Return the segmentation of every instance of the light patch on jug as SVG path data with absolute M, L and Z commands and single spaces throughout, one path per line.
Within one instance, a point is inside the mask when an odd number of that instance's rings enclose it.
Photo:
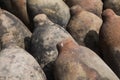
M 54 53 L 54 51 L 49 51 L 51 52 L 46 52 L 46 53 L 48 56 L 52 56 Z
M 63 47 L 64 45 L 65 44 L 61 43 L 60 46 Z
M 56 12 L 54 10 L 46 8 L 45 9 L 44 7 L 43 12 L 45 12 L 49 14 L 55 14 Z
M 99 30 L 102 24 L 102 20 L 98 17 L 97 18 L 96 16 L 97 20 L 93 20 L 91 21 L 95 24 L 91 26 L 90 29 L 91 30 L 95 30 L 98 34 L 99 32 Z
M 40 26 L 44 25 L 44 22 L 40 22 L 39 24 Z
M 2 24 L 5 28 L 6 27 L 7 30 L 10 26 L 11 28 L 12 23 L 13 25 L 14 23 L 10 18 L 3 14 L 2 14 L 0 19 L 3 21 Z
M 86 78 L 87 77 L 86 73 L 83 68 L 82 64 L 72 62 L 68 63 L 69 68 L 68 66 L 69 73 L 71 73 L 71 77 L 73 75 L 75 76 L 71 79 L 74 79 L 78 77 L 82 77 Z M 79 66 L 78 67 L 78 65 L 79 65 Z M 68 74 L 68 76 L 69 76 L 69 75 Z

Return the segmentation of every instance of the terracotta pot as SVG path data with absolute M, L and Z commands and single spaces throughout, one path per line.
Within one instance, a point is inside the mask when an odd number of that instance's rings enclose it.
M 98 17 L 92 13 L 91 13 L 87 11 L 86 11 L 78 5 L 74 6 L 71 8 L 71 14 L 74 16 L 72 16 L 68 25 L 67 28 L 68 31 L 72 36 L 78 43 L 78 44 L 86 46 L 93 50 L 100 55 L 99 52 L 99 48 L 98 44 L 99 36 L 98 37 L 99 30 L 102 24 L 102 20 Z
M 100 39 L 101 48 L 103 55 L 104 59 L 113 70 L 120 78 L 120 66 L 119 66 L 120 64 L 119 59 L 120 61 L 120 56 L 119 47 L 120 49 L 119 45 L 120 39 L 119 41 L 120 35 L 120 30 L 119 32 L 120 26 L 120 16 L 117 16 L 112 9 L 106 9 L 105 11 L 104 9 L 103 15 L 103 19 L 104 21 L 102 26 L 100 30 L 100 35 L 99 33 Z
M 59 55 L 55 62 L 55 66 L 54 70 L 55 76 L 56 77 L 55 80 L 88 80 L 86 79 L 93 80 L 120 80 L 117 77 L 107 65 L 97 56 L 94 52 L 87 48 L 82 46 L 80 46 L 74 41 L 68 38 L 69 39 L 64 40 L 60 43 L 58 45 Z
M 63 0 L 28 0 L 28 7 L 29 13 L 31 18 L 34 19 L 32 18 L 38 14 L 43 13 L 47 15 L 51 21 L 60 25 L 63 27 L 65 27 L 67 24 L 70 18 L 70 14 L 68 6 L 65 4 Z

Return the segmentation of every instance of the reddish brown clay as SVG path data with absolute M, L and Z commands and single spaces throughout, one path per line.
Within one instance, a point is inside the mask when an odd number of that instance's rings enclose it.
M 85 47 L 81 46 L 79 46 L 76 42 L 69 38 L 65 40 L 58 44 L 59 55 L 56 61 L 55 62 L 55 69 L 54 73 L 55 73 L 56 80 L 88 80 L 86 79 L 91 80 L 120 80 L 117 77 L 107 65 L 92 51 Z
M 108 64 L 115 72 L 120 78 L 120 29 L 119 31 L 120 27 L 120 16 L 118 16 L 114 13 L 112 9 L 107 9 L 105 10 L 104 10 L 103 14 L 103 18 L 104 22 L 100 30 L 100 35 L 99 33 L 100 39 L 100 43 L 104 59 Z

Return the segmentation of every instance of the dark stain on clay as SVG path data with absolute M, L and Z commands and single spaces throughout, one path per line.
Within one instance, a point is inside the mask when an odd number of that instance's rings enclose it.
M 7 33 L 6 27 L 5 29 L 2 23 L 4 22 L 1 20 L 0 21 L 0 39 L 2 37 L 4 33 Z
M 53 70 L 54 72 L 54 62 L 50 62 L 49 64 L 48 62 L 48 66 L 47 64 L 43 69 L 43 70 L 47 76 L 46 76 L 48 80 L 55 80 L 54 77 Z
M 111 67 L 109 68 L 113 68 L 112 69 L 116 74 L 116 75 L 119 74 L 120 70 L 120 62 L 119 64 L 120 58 L 120 54 L 119 56 L 120 52 L 119 50 L 115 50 L 114 48 L 109 50 L 110 51 L 109 54 L 111 52 L 115 54 L 110 54 L 106 55 L 110 57 L 108 57 L 109 61 L 110 62 L 107 61 L 106 63 Z M 114 49 L 114 50 L 113 51 L 113 49 Z M 114 64 L 113 65 L 113 63 L 114 63 Z M 118 75 L 118 76 L 119 76 L 120 75 Z
M 2 22 L 4 21 L 0 20 L 0 52 L 2 49 L 2 43 L 1 39 L 3 35 L 3 34 L 7 33 L 6 27 L 5 29 L 3 25 L 2 24 Z
M 93 30 L 90 30 L 86 35 L 84 39 L 85 46 L 86 46 L 97 53 L 98 53 L 99 56 L 102 57 L 102 54 L 100 53 L 99 42 L 99 36 L 97 32 Z
M 25 49 L 26 51 L 30 52 L 30 43 L 31 37 L 25 37 L 24 39 Z

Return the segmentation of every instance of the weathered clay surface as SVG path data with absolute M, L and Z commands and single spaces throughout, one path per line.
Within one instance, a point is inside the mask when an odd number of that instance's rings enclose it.
M 100 42 L 101 48 L 103 55 L 104 59 L 113 70 L 120 78 L 120 43 L 119 45 L 120 41 L 120 29 L 119 31 L 120 27 L 120 16 L 118 16 L 113 12 L 114 11 L 110 9 L 106 9 L 103 13 L 103 19 L 104 21 L 102 27 L 101 26 L 99 37 L 100 35 Z
M 59 55 L 56 61 L 55 62 L 55 71 L 54 69 L 55 77 L 56 77 L 55 80 L 120 80 L 117 77 L 107 65 L 92 51 L 85 47 L 81 46 L 80 46 L 74 41 L 68 38 L 68 39 L 65 40 L 58 44 Z
M 65 4 L 63 0 L 28 0 L 28 8 L 29 12 L 32 17 L 32 18 L 36 15 L 40 13 L 43 13 L 47 15 L 51 21 L 60 25 L 64 27 L 66 26 L 70 18 L 70 14 L 68 6 Z
M 98 53 L 98 45 L 99 35 L 98 37 L 99 30 L 102 24 L 102 20 L 98 17 L 92 13 L 89 12 L 84 10 L 78 5 L 75 6 L 74 5 L 71 9 L 71 12 L 73 16 L 72 17 L 67 27 L 67 29 L 76 41 L 81 45 L 87 46 L 88 47 Z
M 104 9 L 109 9 L 109 8 L 113 10 L 117 15 L 120 15 L 120 0 L 103 0 L 104 5 Z
M 57 56 L 57 53 L 56 44 L 62 40 L 66 38 L 71 37 L 62 27 L 56 24 L 55 24 L 48 19 L 46 15 L 42 14 L 38 14 L 34 19 L 35 24 L 36 28 L 32 36 L 31 45 L 31 49 L 34 56 L 35 54 L 36 59 L 38 60 L 41 65 L 42 66 L 43 66 L 52 61 L 54 61 Z
M 102 11 L 103 7 L 103 4 L 101 0 L 65 0 L 66 3 L 71 7 L 75 5 L 79 5 L 86 10 L 91 12 L 99 16 L 100 18 L 101 16 Z
M 47 69 L 50 64 L 50 62 L 56 61 L 55 60 L 58 55 L 58 52 L 56 46 L 56 44 L 64 39 L 69 38 L 67 37 L 71 37 L 68 33 L 67 31 L 66 31 L 60 26 L 56 24 L 55 24 L 48 19 L 46 15 L 42 14 L 38 14 L 34 19 L 35 25 L 36 27 L 35 32 L 34 30 L 31 40 L 32 38 L 31 43 L 31 52 L 33 56 L 37 59 L 42 68 L 45 68 L 43 67 L 48 66 L 46 67 Z
M 19 47 L 17 46 L 12 46 L 14 45 L 10 46 L 6 48 L 0 52 L 0 80 L 47 80 L 44 73 L 43 72 L 41 68 L 35 59 L 28 53 Z
M 8 33 L 12 33 L 14 36 L 14 40 L 16 40 L 18 46 L 20 46 L 20 47 L 28 49 L 29 43 L 29 37 L 31 37 L 31 33 L 22 22 L 13 15 L 10 13 L 4 10 L 0 9 L 0 39 L 1 41 L 1 37 L 5 34 Z
M 29 25 L 29 20 L 27 11 L 26 0 L 0 0 L 1 6 L 2 4 L 1 8 L 5 9 L 12 13 L 19 18 L 26 24 L 28 28 L 30 28 Z
M 9 33 L 3 34 L 0 41 L 1 41 L 1 43 L 2 47 L 1 45 L 2 49 L 8 48 L 6 47 L 10 46 L 13 46 L 17 44 L 17 43 L 12 33 L 11 32 Z

